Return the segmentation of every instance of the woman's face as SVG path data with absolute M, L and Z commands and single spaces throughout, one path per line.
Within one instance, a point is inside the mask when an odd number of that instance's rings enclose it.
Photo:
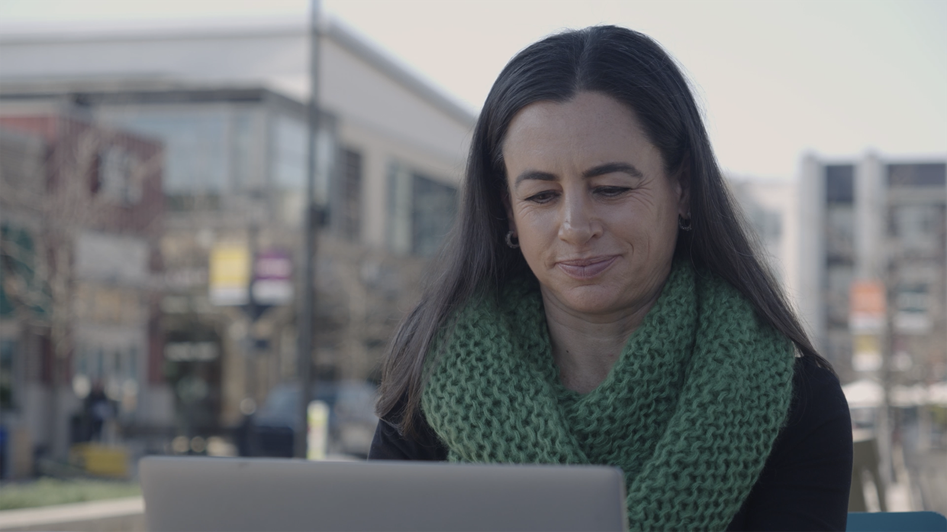
M 522 109 L 512 120 L 502 147 L 509 190 L 508 211 L 511 229 L 517 234 L 524 258 L 540 282 L 545 305 L 553 305 L 571 314 L 608 319 L 650 308 L 669 274 L 677 235 L 678 215 L 688 216 L 688 193 L 679 178 L 666 175 L 661 154 L 647 138 L 633 110 L 609 96 L 595 92 L 581 92 L 568 102 L 537 102 Z

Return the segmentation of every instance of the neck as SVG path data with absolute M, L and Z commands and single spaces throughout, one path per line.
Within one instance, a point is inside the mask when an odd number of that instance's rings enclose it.
M 562 383 L 566 388 L 581 393 L 591 392 L 603 382 L 618 359 L 631 334 L 639 327 L 645 316 L 655 302 L 656 298 L 630 312 L 601 316 L 590 316 L 572 312 L 544 293 L 543 297 L 546 320 L 549 333 L 554 361 L 559 370 Z

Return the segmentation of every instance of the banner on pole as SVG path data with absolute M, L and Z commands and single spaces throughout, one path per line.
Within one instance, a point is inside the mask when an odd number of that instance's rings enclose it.
M 849 324 L 852 334 L 881 334 L 885 329 L 886 306 L 885 285 L 879 281 L 875 280 L 861 280 L 852 282 L 850 286 L 850 305 Z
M 236 244 L 220 244 L 213 248 L 210 256 L 209 297 L 212 304 L 220 306 L 235 306 L 248 304 L 248 288 L 250 272 L 250 258 L 247 246 Z
M 253 296 L 256 303 L 264 305 L 284 305 L 292 302 L 293 296 L 292 260 L 289 253 L 279 250 L 270 250 L 258 254 L 255 260 L 253 291 Z

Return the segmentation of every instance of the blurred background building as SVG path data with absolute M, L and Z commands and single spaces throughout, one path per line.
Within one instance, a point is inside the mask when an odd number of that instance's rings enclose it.
M 231 431 L 264 400 L 271 388 L 295 376 L 306 162 L 309 34 L 305 25 L 240 28 L 1 36 L 0 125 L 3 153 L 3 271 L 2 357 L 4 425 L 27 433 L 35 450 L 61 458 L 78 431 L 69 421 L 98 380 L 118 407 L 122 433 L 157 448 L 174 435 L 206 437 Z M 426 259 L 435 252 L 454 217 L 469 135 L 476 118 L 335 23 L 321 27 L 316 192 L 321 219 L 317 258 L 314 362 L 319 380 L 376 380 L 379 356 L 406 306 L 414 299 Z M 62 294 L 46 294 L 47 299 L 79 302 L 61 315 L 32 304 L 18 287 L 35 285 L 37 293 L 53 290 L 54 279 L 37 279 L 41 254 L 51 253 L 69 267 Z M 51 183 L 85 194 L 73 210 L 62 210 L 59 189 Z M 63 143 L 84 164 L 64 165 Z M 28 202 L 7 193 L 8 186 L 34 194 Z M 109 131 L 117 147 L 98 141 L 99 131 Z M 97 198 L 117 206 L 103 211 Z
M 800 248 L 799 307 L 818 348 L 837 370 L 851 409 L 855 439 L 855 479 L 852 492 L 853 508 L 866 508 L 861 487 L 864 472 L 875 468 L 872 481 L 882 510 L 897 499 L 905 506 L 947 512 L 947 469 L 947 318 L 947 157 L 915 159 L 884 158 L 871 152 L 848 161 L 807 156 L 802 160 L 799 184 L 800 220 Z
M 821 349 L 847 382 L 880 369 L 880 354 L 887 347 L 859 345 L 860 339 L 850 329 L 850 289 L 855 280 L 878 280 L 885 286 L 889 318 L 891 362 L 900 379 L 912 382 L 933 382 L 947 379 L 947 281 L 947 249 L 945 245 L 947 194 L 947 161 L 942 159 L 908 160 L 887 160 L 871 153 L 854 160 L 823 160 L 811 155 L 803 160 L 800 184 L 801 207 L 800 286 L 799 297 L 800 309 Z
M 790 300 L 794 302 L 798 300 L 799 244 L 799 219 L 797 185 L 792 181 L 764 180 L 734 177 L 729 179 L 734 195 L 743 210 L 747 226 L 752 229 L 758 240 L 759 248 L 777 280 L 782 286 Z
M 152 280 L 160 270 L 159 250 L 164 202 L 162 193 L 163 149 L 160 142 L 123 130 L 105 127 L 77 114 L 53 113 L 0 117 L 0 167 L 3 280 L 0 290 L 0 344 L 2 348 L 2 388 L 5 410 L 24 412 L 21 428 L 38 442 L 59 444 L 58 451 L 64 452 L 72 415 L 93 384 L 101 384 L 124 410 L 147 418 L 154 415 L 156 397 L 148 392 L 160 363 L 158 319 L 158 292 Z

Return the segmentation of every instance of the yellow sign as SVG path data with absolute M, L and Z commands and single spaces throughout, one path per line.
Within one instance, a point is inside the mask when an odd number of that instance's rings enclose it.
M 250 273 L 250 262 L 249 251 L 245 245 L 222 244 L 214 247 L 210 255 L 209 295 L 212 303 L 216 305 L 245 305 L 248 299 L 247 293 Z
M 880 345 L 880 340 L 877 335 L 861 334 L 853 335 L 853 342 L 854 352 L 860 354 L 878 354 L 881 352 Z
M 853 357 L 852 362 L 853 368 L 857 371 L 876 371 L 882 367 L 881 338 L 875 334 L 855 334 L 853 337 Z

